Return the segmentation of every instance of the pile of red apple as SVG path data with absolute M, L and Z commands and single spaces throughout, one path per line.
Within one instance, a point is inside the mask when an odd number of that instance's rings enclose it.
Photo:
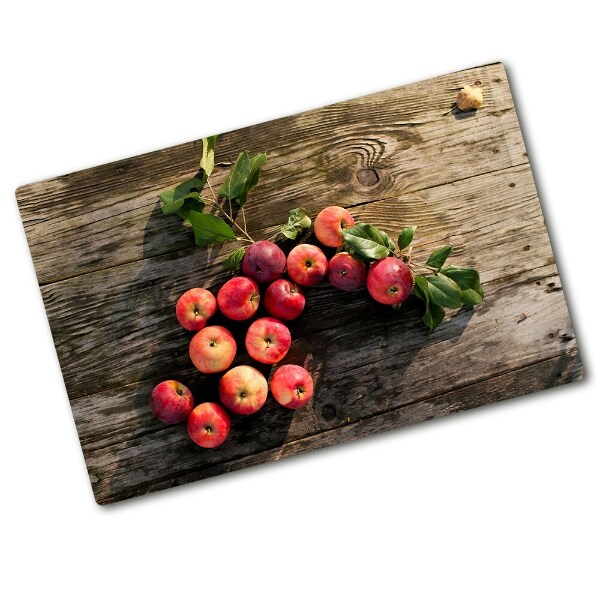
M 235 276 L 222 286 L 215 297 L 210 291 L 200 288 L 190 289 L 179 298 L 176 307 L 176 318 L 185 329 L 196 332 L 189 345 L 190 360 L 201 373 L 211 374 L 224 372 L 219 382 L 218 393 L 222 405 L 206 401 L 194 407 L 194 399 L 189 389 L 179 382 L 171 380 L 158 384 L 151 393 L 150 408 L 157 419 L 169 424 L 180 423 L 187 420 L 187 431 L 194 442 L 204 448 L 213 448 L 223 443 L 229 435 L 231 424 L 228 412 L 240 415 L 249 415 L 259 410 L 266 402 L 269 388 L 274 399 L 289 410 L 305 406 L 313 396 L 314 387 L 310 372 L 298 365 L 288 364 L 277 368 L 268 383 L 264 375 L 252 366 L 240 365 L 230 369 L 237 351 L 236 341 L 228 328 L 219 325 L 207 326 L 207 321 L 219 311 L 227 318 L 234 321 L 249 321 L 258 310 L 261 297 L 259 284 L 268 284 L 263 297 L 264 308 L 272 316 L 255 319 L 248 327 L 245 338 L 246 349 L 251 358 L 263 364 L 276 365 L 286 356 L 292 341 L 290 331 L 285 323 L 298 317 L 304 309 L 305 297 L 301 287 L 316 286 L 326 277 L 333 286 L 345 291 L 355 291 L 366 285 L 371 296 L 381 304 L 396 305 L 404 301 L 413 289 L 413 273 L 401 258 L 389 257 L 376 261 L 367 269 L 365 263 L 346 252 L 338 252 L 328 261 L 322 250 L 313 244 L 298 244 L 287 255 L 271 241 L 258 241 L 248 247 L 241 262 L 242 276 Z M 348 211 L 332 205 L 320 212 L 314 223 L 314 234 L 324 246 L 341 248 L 343 243 L 341 231 L 354 225 L 355 221 Z M 285 271 L 288 279 L 282 278 Z

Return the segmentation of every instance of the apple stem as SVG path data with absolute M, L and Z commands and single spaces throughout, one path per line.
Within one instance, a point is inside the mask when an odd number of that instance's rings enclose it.
M 414 273 L 415 271 L 414 267 L 412 266 L 422 269 L 427 269 L 437 274 L 438 270 L 438 269 L 426 265 L 422 265 L 418 263 L 411 259 L 410 258 L 409 267 Z
M 244 230 L 248 229 L 247 228 L 246 220 L 245 215 L 244 207 L 242 206 L 240 210 L 242 217 Z
M 244 226 L 243 227 L 236 223 L 232 215 L 233 214 L 231 200 L 228 198 L 230 214 L 226 212 L 218 202 L 216 195 L 211 185 L 209 180 L 207 180 L 207 184 L 213 197 L 213 201 L 202 196 L 202 200 L 210 204 L 219 210 L 231 224 L 239 229 L 244 234 L 245 238 L 237 238 L 247 242 L 254 243 L 253 239 L 246 230 L 246 225 L 245 216 L 242 206 L 241 210 L 244 222 Z

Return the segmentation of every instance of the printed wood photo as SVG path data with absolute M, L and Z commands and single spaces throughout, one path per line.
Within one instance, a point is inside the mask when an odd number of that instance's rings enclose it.
M 20 187 L 16 194 L 96 501 L 106 504 L 548 388 L 581 379 L 582 365 L 504 67 L 497 62 L 218 135 L 211 185 L 218 189 L 241 151 L 268 154 L 259 183 L 245 206 L 248 233 L 255 240 L 274 239 L 294 208 L 302 206 L 313 220 L 327 206 L 344 206 L 357 221 L 370 223 L 395 239 L 404 227 L 417 225 L 413 258 L 423 265 L 432 251 L 447 244 L 453 247 L 450 262 L 478 269 L 486 296 L 480 305 L 447 311 L 443 321 L 432 334 L 422 321 L 423 302 L 412 295 L 398 311 L 375 302 L 365 289 L 345 293 L 326 282 L 306 289 L 306 309 L 289 324 L 293 342 L 282 363 L 306 366 L 315 382 L 314 398 L 303 408 L 286 410 L 269 396 L 262 410 L 247 416 L 231 416 L 231 435 L 221 446 L 208 450 L 193 444 L 184 424 L 167 425 L 154 418 L 149 407 L 150 392 L 161 380 L 174 379 L 188 385 L 197 402 L 218 402 L 219 376 L 200 373 L 191 362 L 187 349 L 193 334 L 180 326 L 175 316 L 176 301 L 188 288 L 203 287 L 215 293 L 230 277 L 221 264 L 239 242 L 200 248 L 195 245 L 193 232 L 174 216 L 162 214 L 161 193 L 196 175 L 203 146 L 200 140 Z M 239 347 L 233 366 L 251 364 L 268 377 L 272 368 L 249 359 L 242 342 L 249 323 L 240 322 L 230 327 Z M 458 91 L 468 85 L 483 88 L 483 107 L 460 112 L 455 105 Z M 286 255 L 296 243 L 277 239 Z M 298 240 L 318 244 L 310 231 Z

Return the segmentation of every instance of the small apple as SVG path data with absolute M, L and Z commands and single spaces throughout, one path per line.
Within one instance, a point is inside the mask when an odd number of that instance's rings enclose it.
M 279 320 L 271 317 L 266 317 L 258 319 L 251 324 L 247 332 L 245 340 L 246 349 L 251 357 L 257 361 L 266 364 L 274 364 L 280 361 L 287 353 L 291 344 L 291 335 L 287 326 Z
M 241 265 L 244 274 L 260 283 L 266 283 L 271 282 L 280 277 L 284 270 L 286 265 L 286 257 L 282 250 L 274 243 L 270 241 L 259 241 L 251 244 L 246 250 L 242 260 Z
M 337 206 L 331 206 L 322 210 L 317 216 L 314 223 L 314 231 L 317 238 L 323 245 L 330 247 L 339 247 L 343 245 L 342 230 L 352 227 L 356 223 L 351 214 L 344 208 Z
M 176 306 L 176 316 L 181 326 L 190 331 L 197 331 L 203 328 L 206 324 L 208 319 L 216 313 L 217 307 L 217 303 L 213 294 L 209 291 L 202 288 L 194 288 L 185 292 L 178 300 Z
M 232 335 L 225 327 L 219 326 L 208 326 L 196 333 L 192 339 L 189 346 L 189 354 L 192 362 L 198 370 L 204 373 L 216 373 L 226 370 L 231 364 L 235 356 L 237 348 L 236 342 Z
M 309 372 L 302 367 L 297 365 L 289 364 L 280 367 L 276 370 L 271 380 L 270 387 L 273 396 L 277 402 L 283 406 L 291 409 L 295 409 L 303 406 L 309 402 L 313 395 L 314 387 L 313 380 Z
M 268 392 L 268 385 L 266 379 L 259 371 L 252 367 L 244 365 L 240 365 L 226 372 L 220 379 L 218 389 L 220 398 L 225 407 L 235 414 L 246 415 L 251 414 L 259 410 L 264 404 L 266 400 Z
M 185 385 L 173 380 L 168 380 L 160 383 L 152 390 L 150 400 L 150 408 L 154 416 L 159 420 L 168 424 L 175 424 L 185 421 L 192 410 L 194 405 L 194 399 L 191 392 Z
M 218 404 L 210 402 L 206 402 L 196 406 L 189 416 L 187 423 L 187 430 L 190 437 L 196 444 L 204 448 L 213 448 L 222 444 L 228 437 L 230 430 L 230 418 L 226 411 Z
M 331 258 L 329 262 L 327 275 L 330 283 L 337 288 L 346 291 L 354 291 L 359 289 L 364 286 L 367 275 L 367 270 L 365 264 L 361 261 L 355 258 L 346 252 L 340 252 Z
M 223 315 L 230 319 L 238 321 L 244 320 L 250 318 L 258 310 L 260 299 L 260 291 L 257 283 L 248 277 L 238 276 L 231 279 L 224 284 L 220 289 L 217 295 L 217 300 L 218 306 Z
M 265 292 L 264 299 L 264 305 L 267 311 L 274 317 L 287 321 L 292 320 L 299 316 L 303 310 L 305 305 L 305 297 L 300 287 L 290 281 L 282 279 L 278 279 L 270 284 Z
M 403 260 L 395 257 L 388 257 L 379 260 L 372 264 L 369 270 L 367 278 L 367 288 L 370 295 L 378 302 L 388 305 L 397 305 L 405 301 L 411 293 L 414 281 L 412 271 Z
M 322 281 L 327 271 L 327 259 L 323 252 L 316 246 L 309 244 L 300 244 L 292 249 L 289 254 L 287 260 L 287 272 L 290 278 L 296 283 L 307 287 L 316 285 Z

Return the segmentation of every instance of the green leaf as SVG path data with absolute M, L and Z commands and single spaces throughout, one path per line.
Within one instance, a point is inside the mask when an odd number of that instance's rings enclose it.
M 367 223 L 360 223 L 350 228 L 342 231 L 342 235 L 345 249 L 353 255 L 363 259 L 374 260 L 380 259 L 390 255 L 394 249 L 394 244 L 386 233 Z
M 221 218 L 211 214 L 192 211 L 187 218 L 193 227 L 196 245 L 201 246 L 207 246 L 213 244 L 237 239 L 235 234 L 229 225 Z
M 381 230 L 377 230 L 379 234 L 382 238 L 385 244 L 389 249 L 392 254 L 396 246 L 395 245 L 394 243 L 391 239 L 388 234 Z
M 402 250 L 408 247 L 412 243 L 415 231 L 416 231 L 417 226 L 413 226 L 402 229 L 398 238 L 398 249 Z
M 480 281 L 480 277 L 478 271 L 472 268 L 449 265 L 442 268 L 440 272 L 456 282 L 461 289 L 462 303 L 466 305 L 472 305 L 479 304 L 483 301 L 484 293 Z
M 183 206 L 175 213 L 184 220 L 184 225 L 192 225 L 189 221 L 189 216 L 191 212 L 196 212 L 201 213 L 205 206 L 205 204 L 198 192 L 192 192 L 185 198 Z
M 289 211 L 287 223 L 281 227 L 281 231 L 287 238 L 295 240 L 298 234 L 302 231 L 309 228 L 311 225 L 311 220 L 304 208 L 295 208 Z
M 413 293 L 427 303 L 429 302 L 429 287 L 426 278 L 420 275 L 416 275 L 414 279 L 415 284 L 413 288 Z
M 474 286 L 479 284 L 479 273 L 473 268 L 462 267 L 453 265 L 447 265 L 442 268 L 441 272 L 452 279 L 463 289 L 472 289 Z
M 442 321 L 445 315 L 445 312 L 442 307 L 430 301 L 430 295 L 429 284 L 426 278 L 422 276 L 415 276 L 415 285 L 413 289 L 414 294 L 425 302 L 425 312 L 423 316 L 423 321 L 428 327 L 430 332 L 433 332 Z
M 483 299 L 482 295 L 481 295 L 473 289 L 461 290 L 461 300 L 463 305 L 476 305 L 481 303 Z
M 202 156 L 200 162 L 200 167 L 206 175 L 206 178 L 210 176 L 214 168 L 215 161 L 214 156 L 214 150 L 216 142 L 218 136 L 215 135 L 202 139 Z
M 423 320 L 425 324 L 429 327 L 430 332 L 433 332 L 439 325 L 443 320 L 445 316 L 445 312 L 443 308 L 434 303 L 430 303 L 425 312 L 423 316 Z
M 266 154 L 260 153 L 250 158 L 247 151 L 243 151 L 238 157 L 232 169 L 224 181 L 219 191 L 219 195 L 233 201 L 234 199 L 239 206 L 243 206 L 247 199 L 248 193 L 258 184 L 260 177 L 261 167 L 268 158 Z
M 267 154 L 261 153 L 249 158 L 249 173 L 242 193 L 239 198 L 235 198 L 238 205 L 243 206 L 246 202 L 248 193 L 257 186 L 260 178 L 261 170 L 262 166 L 266 161 L 268 157 Z
M 245 187 L 250 171 L 250 164 L 248 151 L 240 153 L 235 163 L 225 179 L 219 191 L 219 195 L 230 200 L 234 200 L 240 197 L 244 191 Z
M 242 260 L 246 250 L 244 247 L 241 247 L 232 252 L 223 262 L 223 267 L 229 272 L 233 275 L 237 274 L 240 269 L 240 264 Z
M 435 269 L 441 269 L 452 250 L 452 246 L 445 246 L 433 252 L 427 260 L 426 265 Z
M 459 308 L 462 304 L 461 293 L 461 289 L 453 280 L 442 274 L 438 274 L 432 277 L 427 277 L 426 280 L 428 284 L 429 297 L 431 302 L 440 306 L 444 306 L 450 308 Z
M 199 193 L 205 185 L 202 180 L 197 178 L 193 178 L 183 182 L 174 188 L 167 190 L 160 195 L 160 197 L 163 203 L 162 210 L 164 215 L 172 214 L 176 214 L 184 205 L 187 198 L 191 196 L 193 192 Z
M 471 289 L 473 290 L 472 291 L 476 293 L 481 299 L 481 301 L 483 301 L 484 295 L 484 291 L 482 286 L 481 283 L 479 283 Z

